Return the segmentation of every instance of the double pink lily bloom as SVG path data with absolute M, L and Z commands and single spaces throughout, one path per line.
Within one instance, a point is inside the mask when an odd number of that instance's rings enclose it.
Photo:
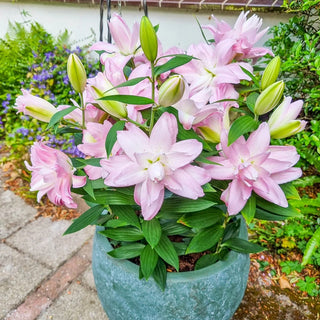
M 285 195 L 279 185 L 296 179 L 300 177 L 302 173 L 300 168 L 291 168 L 299 161 L 299 157 L 294 146 L 270 146 L 270 135 L 267 123 L 262 123 L 257 130 L 252 133 L 246 141 L 243 136 L 229 146 L 227 132 L 223 132 L 221 136 L 221 149 L 220 156 L 211 157 L 208 159 L 220 165 L 205 165 L 212 178 L 219 180 L 232 180 L 228 187 L 222 194 L 221 199 L 226 203 L 229 215 L 235 215 L 241 211 L 250 197 L 253 191 L 258 195 L 267 200 L 283 207 L 287 207 L 288 205 Z
M 26 167 L 32 172 L 31 185 L 31 191 L 39 191 L 37 195 L 38 203 L 43 195 L 47 194 L 50 201 L 57 205 L 64 205 L 70 208 L 76 208 L 77 204 L 73 200 L 71 194 L 71 185 L 75 188 L 83 187 L 86 183 L 86 176 L 76 176 L 73 174 L 74 170 L 71 164 L 71 160 L 61 151 L 51 148 L 40 142 L 36 142 L 31 148 L 31 167 L 26 161 L 25 163 Z
M 155 125 L 149 138 L 141 129 L 133 125 L 127 125 L 128 130 L 124 131 L 118 132 L 118 142 L 123 151 L 123 154 L 114 156 L 108 159 L 101 160 L 101 165 L 103 169 L 103 176 L 106 185 L 114 187 L 125 187 L 135 185 L 134 198 L 137 204 L 141 206 L 141 212 L 145 220 L 151 220 L 159 211 L 164 199 L 164 192 L 165 188 L 183 197 L 194 199 L 205 195 L 201 186 L 209 181 L 210 177 L 205 169 L 189 164 L 202 152 L 202 144 L 196 140 L 187 140 L 176 142 L 178 130 L 176 118 L 172 114 L 164 113 L 159 119 Z

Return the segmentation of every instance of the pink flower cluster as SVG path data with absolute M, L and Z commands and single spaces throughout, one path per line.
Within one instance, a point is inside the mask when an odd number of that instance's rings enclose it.
M 72 185 L 75 188 L 83 187 L 86 183 L 86 176 L 77 176 L 73 174 L 74 170 L 71 164 L 71 160 L 62 152 L 49 147 L 41 142 L 36 142 L 31 149 L 31 167 L 26 161 L 25 166 L 32 172 L 31 187 L 31 191 L 38 191 L 37 198 L 38 202 L 46 193 L 50 201 L 58 205 L 64 205 L 70 208 L 76 208 L 77 204 L 73 201 L 70 190 Z
M 191 199 L 196 199 L 205 195 L 202 186 L 213 179 L 230 181 L 228 188 L 221 194 L 230 216 L 240 212 L 253 192 L 265 199 L 284 207 L 288 205 L 285 195 L 279 185 L 293 180 L 301 176 L 301 169 L 293 168 L 299 158 L 294 147 L 288 146 L 270 146 L 270 132 L 268 124 L 264 122 L 256 131 L 251 133 L 247 140 L 243 136 L 228 146 L 228 133 L 230 125 L 229 112 L 232 107 L 238 107 L 237 100 L 239 95 L 234 86 L 251 78 L 242 69 L 253 72 L 252 65 L 246 59 L 256 60 L 267 53 L 272 54 L 268 49 L 254 47 L 255 43 L 266 33 L 267 29 L 260 31 L 262 21 L 254 15 L 247 20 L 248 13 L 241 13 L 233 28 L 224 22 L 219 22 L 213 17 L 215 24 L 203 27 L 214 36 L 214 43 L 202 43 L 190 46 L 186 53 L 194 58 L 190 62 L 162 74 L 156 79 L 154 89 L 150 82 L 153 68 L 162 65 L 168 61 L 171 55 L 185 53 L 176 47 L 163 52 L 161 44 L 158 45 L 158 57 L 166 56 L 155 60 L 155 67 L 150 64 L 140 47 L 139 36 L 139 24 L 134 24 L 132 32 L 120 15 L 114 14 L 109 24 L 114 44 L 99 42 L 92 46 L 92 50 L 103 52 L 99 58 L 105 69 L 95 77 L 87 80 L 87 85 L 83 95 L 85 109 L 73 102 L 77 109 L 65 117 L 69 121 L 83 125 L 83 141 L 77 148 L 87 156 L 101 158 L 100 167 L 86 166 L 85 171 L 91 181 L 102 177 L 106 186 L 118 188 L 130 186 L 134 186 L 134 200 L 140 207 L 144 219 L 150 220 L 159 212 L 163 203 L 165 189 L 179 196 Z M 68 158 L 62 153 L 49 148 L 43 143 L 36 143 L 31 150 L 31 158 L 32 166 L 26 165 L 32 172 L 32 190 L 39 190 L 38 200 L 46 193 L 54 203 L 75 207 L 70 194 L 70 189 L 72 182 L 76 188 L 85 184 L 85 178 L 76 176 Z M 186 131 L 192 130 L 198 134 L 198 139 L 177 140 L 178 132 L 177 118 L 171 113 L 163 112 L 152 126 L 144 116 L 144 112 L 152 108 L 159 109 L 158 101 L 159 89 L 172 72 L 179 74 L 183 80 L 185 89 L 181 99 L 172 106 L 177 110 L 179 121 Z M 99 99 L 105 94 L 118 94 L 154 98 L 155 105 L 132 105 L 121 102 L 112 102 Z M 117 132 L 117 141 L 114 145 L 110 156 L 107 157 L 105 146 L 106 138 L 114 123 L 120 119 L 126 122 L 125 129 Z M 219 155 L 207 159 L 217 164 L 201 164 L 196 160 L 203 151 L 203 145 L 198 140 L 216 144 Z M 146 77 L 134 85 L 114 88 L 122 83 L 140 77 Z M 17 110 L 24 111 L 23 97 L 17 99 Z M 125 71 L 129 61 L 132 69 L 129 75 Z M 60 111 L 69 106 L 58 106 Z M 272 131 L 277 121 L 272 120 Z

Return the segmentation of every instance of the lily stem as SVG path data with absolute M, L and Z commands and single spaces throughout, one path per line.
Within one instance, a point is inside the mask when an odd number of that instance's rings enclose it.
M 155 96 L 155 79 L 154 66 L 154 62 L 151 62 L 151 71 L 152 75 L 151 75 L 152 93 L 152 99 L 154 102 Z M 151 132 L 154 125 L 155 109 L 155 105 L 153 105 L 151 109 L 150 124 L 149 128 L 149 132 Z

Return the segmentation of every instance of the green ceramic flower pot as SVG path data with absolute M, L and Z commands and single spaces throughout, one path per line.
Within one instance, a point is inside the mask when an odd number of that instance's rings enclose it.
M 195 271 L 168 274 L 166 291 L 162 292 L 151 277 L 148 281 L 138 279 L 138 266 L 126 260 L 119 260 L 109 257 L 106 252 L 113 250 L 107 239 L 97 232 L 102 229 L 98 226 L 94 240 L 92 262 L 94 278 L 98 294 L 103 307 L 110 320 L 226 320 L 230 319 L 238 307 L 243 297 L 246 287 L 248 277 L 250 260 L 248 254 L 242 254 L 234 252 L 230 252 L 225 260 L 205 268 Z M 242 238 L 248 237 L 246 228 L 242 223 L 240 234 Z

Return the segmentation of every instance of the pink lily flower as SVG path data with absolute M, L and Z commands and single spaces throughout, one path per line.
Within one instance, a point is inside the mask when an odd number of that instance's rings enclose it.
M 193 95 L 194 94 L 207 88 L 211 88 L 212 90 L 219 85 L 224 84 L 239 84 L 241 79 L 251 80 L 241 69 L 240 66 L 252 72 L 252 67 L 246 63 L 229 63 L 232 57 L 227 54 L 234 41 L 226 41 L 215 46 L 202 43 L 197 45 L 193 45 L 188 49 L 188 54 L 197 58 L 199 60 L 194 59 L 187 64 L 176 69 L 181 73 L 190 85 L 190 89 Z
M 34 118 L 44 122 L 49 122 L 51 117 L 58 111 L 52 104 L 45 100 L 41 98 L 32 95 L 26 90 L 22 89 L 23 95 L 18 96 L 16 100 L 16 104 L 15 108 L 17 109 L 17 113 L 21 112 Z
M 259 32 L 262 25 L 262 19 L 255 15 L 252 15 L 248 20 L 247 17 L 249 12 L 241 12 L 233 28 L 224 21 L 219 21 L 212 15 L 215 25 L 209 25 L 203 26 L 203 28 L 209 30 L 213 35 L 216 45 L 225 41 L 233 41 L 233 44 L 230 48 L 231 55 L 232 57 L 230 61 L 235 58 L 235 59 L 240 60 L 251 58 L 255 59 L 263 56 L 267 54 L 274 55 L 269 49 L 261 47 L 254 48 L 255 43 L 260 40 L 263 36 L 268 30 L 268 27 Z
M 100 163 L 103 169 L 103 176 L 105 184 L 112 187 L 123 187 L 135 185 L 134 197 L 137 204 L 141 206 L 141 213 L 146 220 L 151 220 L 159 211 L 164 199 L 164 189 L 166 188 L 172 192 L 186 198 L 196 199 L 204 195 L 202 185 L 208 182 L 210 178 L 205 169 L 189 164 L 202 152 L 202 144 L 196 140 L 187 140 L 176 142 L 178 130 L 176 118 L 171 114 L 165 112 L 159 119 L 155 125 L 149 138 L 141 129 L 131 124 L 127 125 L 128 130 L 118 132 L 118 142 L 123 151 L 123 154 L 114 156 L 108 159 L 102 159 Z
M 73 200 L 71 194 L 71 185 L 75 188 L 83 187 L 86 183 L 86 176 L 76 176 L 73 174 L 74 170 L 72 166 L 71 161 L 63 152 L 54 149 L 47 146 L 41 142 L 36 142 L 31 148 L 31 165 L 25 162 L 26 167 L 32 172 L 31 185 L 31 191 L 39 191 L 37 195 L 37 201 L 39 202 L 43 195 L 47 194 L 50 201 L 57 205 L 64 205 L 70 208 L 76 208 L 77 204 Z
M 126 55 L 130 55 L 134 54 L 139 45 L 139 25 L 136 21 L 133 25 L 132 32 L 130 30 L 127 24 L 119 14 L 114 13 L 108 25 L 109 25 L 110 31 L 113 39 L 121 54 Z
M 213 104 L 215 108 L 213 112 L 207 117 L 201 121 L 194 124 L 194 130 L 202 136 L 204 137 L 204 139 L 213 143 L 219 143 L 221 134 L 225 130 L 229 130 L 230 124 L 229 115 L 229 111 L 231 107 L 230 105 L 225 108 L 219 108 L 217 105 Z
M 299 157 L 294 146 L 270 146 L 270 135 L 267 123 L 262 123 L 257 130 L 250 135 L 247 141 L 242 136 L 228 147 L 228 135 L 225 130 L 221 135 L 221 151 L 220 156 L 212 157 L 208 159 L 221 165 L 203 165 L 207 170 L 213 179 L 222 180 L 232 180 L 228 187 L 222 194 L 221 198 L 226 204 L 230 215 L 234 215 L 238 213 L 242 210 L 253 191 L 258 195 L 267 200 L 283 207 L 287 207 L 288 205 L 285 195 L 279 185 L 291 181 L 300 177 L 302 173 L 300 168 L 293 168 L 299 159 Z
M 87 129 L 83 130 L 83 143 L 78 145 L 78 149 L 86 155 L 93 157 L 102 158 L 107 156 L 105 148 L 105 141 L 110 129 L 111 129 L 112 125 L 108 120 L 105 120 L 103 124 L 91 122 L 86 125 Z M 113 152 L 117 152 L 116 147 Z
M 131 56 L 135 54 L 136 51 L 139 46 L 139 25 L 136 21 L 134 24 L 131 32 L 127 24 L 119 14 L 114 13 L 108 25 L 110 29 L 110 32 L 115 44 L 110 44 L 102 41 L 98 42 L 91 46 L 90 50 L 100 51 L 104 51 L 107 53 L 119 53 L 125 56 L 129 56 L 129 60 Z
M 288 137 L 297 133 L 303 130 L 306 126 L 307 122 L 303 120 L 296 120 L 300 113 L 303 106 L 303 101 L 299 100 L 291 103 L 292 99 L 291 97 L 285 97 L 283 101 L 273 112 L 268 122 L 270 130 L 271 137 L 273 138 L 280 139 Z

